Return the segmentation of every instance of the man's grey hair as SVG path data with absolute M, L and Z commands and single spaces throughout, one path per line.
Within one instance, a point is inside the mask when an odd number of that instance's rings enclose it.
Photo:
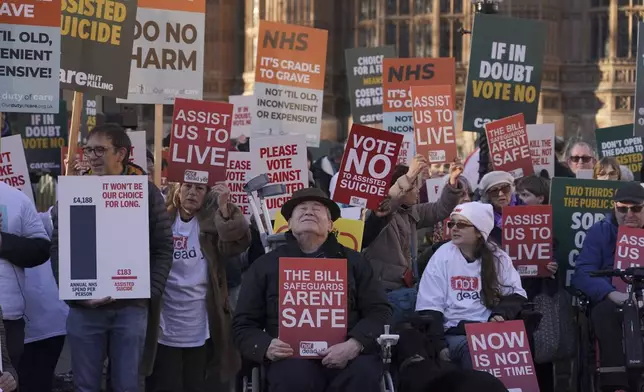
M 619 168 L 620 168 L 621 176 L 621 180 L 629 182 L 634 181 L 634 175 L 632 171 L 627 167 L 623 165 L 620 165 Z
M 578 141 L 571 144 L 566 153 L 566 158 L 570 158 L 571 154 L 571 151 L 576 147 L 583 147 L 587 148 L 591 152 L 591 156 L 596 159 L 597 159 L 597 155 L 594 148 L 589 143 L 582 141 Z

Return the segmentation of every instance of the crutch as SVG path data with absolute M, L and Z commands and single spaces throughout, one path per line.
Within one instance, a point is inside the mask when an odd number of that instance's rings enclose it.
M 247 193 L 254 218 L 260 235 L 260 239 L 267 253 L 269 252 L 266 239 L 266 230 L 259 211 L 259 205 L 255 193 L 258 190 L 269 184 L 269 180 L 267 174 L 262 174 L 249 180 L 244 186 L 244 191 Z
M 266 200 L 267 197 L 272 197 L 282 195 L 286 193 L 286 188 L 284 184 L 270 184 L 258 190 L 257 194 L 264 214 L 263 214 L 268 230 L 268 234 L 266 238 L 266 246 L 272 250 L 277 248 L 281 244 L 285 243 L 285 236 L 283 233 L 279 234 L 274 233 L 270 218 L 270 213 L 267 207 Z

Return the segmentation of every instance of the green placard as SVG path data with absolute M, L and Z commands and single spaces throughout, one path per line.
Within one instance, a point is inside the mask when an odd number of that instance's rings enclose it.
M 556 240 L 556 257 L 560 270 L 559 277 L 564 279 L 565 286 L 569 288 L 577 257 L 582 247 L 588 229 L 595 223 L 603 219 L 605 214 L 613 210 L 613 204 L 612 200 L 617 189 L 627 183 L 618 181 L 604 181 L 554 177 L 551 184 L 551 200 L 553 207 L 553 222 L 554 236 Z
M 626 166 L 633 172 L 636 181 L 641 181 L 640 173 L 642 166 L 644 147 L 642 137 L 638 136 L 633 136 L 633 124 L 628 124 L 619 126 L 597 129 L 595 133 L 600 158 L 607 157 L 615 157 L 620 165 Z

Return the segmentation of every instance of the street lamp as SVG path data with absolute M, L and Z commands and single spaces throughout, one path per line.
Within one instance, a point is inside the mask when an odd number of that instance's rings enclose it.
M 477 142 L 479 150 L 479 181 L 481 181 L 484 175 L 488 173 L 488 169 L 490 160 L 489 157 L 489 148 L 487 138 L 485 132 L 479 134 Z M 471 0 L 476 13 L 487 14 L 497 14 L 498 12 L 499 4 L 504 0 Z

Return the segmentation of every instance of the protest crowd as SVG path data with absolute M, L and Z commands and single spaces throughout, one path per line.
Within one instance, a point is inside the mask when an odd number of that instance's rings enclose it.
M 327 46 L 326 30 L 266 21 L 259 25 L 254 95 L 231 96 L 228 103 L 203 100 L 203 40 L 205 0 L 182 6 L 148 0 L 95 2 L 19 0 L 0 4 L 1 41 L 0 250 L 0 392 L 100 391 L 127 392 L 252 392 L 644 391 L 644 325 L 640 308 L 644 307 L 644 169 L 644 121 L 595 130 L 596 140 L 563 139 L 554 124 L 537 124 L 546 28 L 539 22 L 485 14 L 475 15 L 464 111 L 456 127 L 455 58 L 397 58 L 393 47 L 347 49 L 345 54 L 353 122 L 348 136 L 319 155 Z M 123 102 L 156 105 L 155 132 L 128 129 L 117 120 L 96 122 L 96 96 L 115 97 Z M 479 147 L 467 153 L 457 145 L 457 134 L 477 133 Z M 169 135 L 163 134 L 163 105 L 174 106 Z M 171 51 L 149 31 L 156 28 L 177 42 Z M 175 17 L 190 25 L 192 38 L 173 27 Z M 174 49 L 186 68 L 165 65 Z M 69 114 L 60 89 L 74 92 Z M 69 356 L 70 370 L 58 372 L 60 356 Z M 165 53 L 162 67 L 156 53 Z

